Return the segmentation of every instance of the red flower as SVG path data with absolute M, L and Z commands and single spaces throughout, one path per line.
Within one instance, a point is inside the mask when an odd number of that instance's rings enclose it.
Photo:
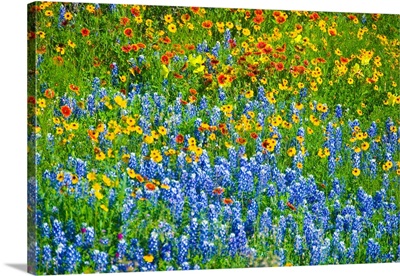
M 121 25 L 125 25 L 124 26 L 128 24 L 130 20 L 130 19 L 126 17 L 122 17 L 120 20 Z
M 140 10 L 134 7 L 131 9 L 131 14 L 136 17 L 140 16 Z
M 163 55 L 161 58 L 161 62 L 166 65 L 170 64 L 169 63 L 169 57 L 167 55 Z
M 254 132 L 250 134 L 251 138 L 256 139 L 258 138 L 258 134 Z
M 124 35 L 130 38 L 132 38 L 133 34 L 133 32 L 131 28 L 126 28 L 124 31 Z
M 279 71 L 283 71 L 284 70 L 284 66 L 282 62 L 278 62 L 280 63 L 276 63 L 275 66 L 276 70 Z
M 220 85 L 224 85 L 226 80 L 227 80 L 227 78 L 224 74 L 220 74 L 217 78 L 218 82 Z
M 34 96 L 29 96 L 28 99 L 28 103 L 32 104 L 36 104 L 36 101 Z
M 319 17 L 318 13 L 314 12 L 315 13 L 311 14 L 309 18 L 314 21 L 318 19 L 319 19 Z
M 198 7 L 192 7 L 190 8 L 192 12 L 197 14 L 199 12 L 200 8 Z
M 245 138 L 240 137 L 236 139 L 236 142 L 241 145 L 247 144 L 245 143 L 247 142 Z
M 177 143 L 181 144 L 182 143 L 184 142 L 184 136 L 182 134 L 178 134 L 175 139 Z
M 71 115 L 72 111 L 69 106 L 66 105 L 61 107 L 61 111 L 64 117 L 67 118 Z
M 129 45 L 125 45 L 121 47 L 122 51 L 126 53 L 129 53 L 131 49 L 131 46 Z
M 276 22 L 279 24 L 283 24 L 286 20 L 287 19 L 283 16 L 280 16 L 276 17 Z
M 209 20 L 207 20 L 202 23 L 202 27 L 206 29 L 210 29 L 213 25 L 213 23 Z
M 89 36 L 90 32 L 91 31 L 86 28 L 82 28 L 81 31 L 82 36 L 87 37 L 85 36 Z
M 264 21 L 264 17 L 262 15 L 258 15 L 253 18 L 253 22 L 256 24 L 260 24 Z
M 259 49 L 264 49 L 267 45 L 265 42 L 261 41 L 257 43 L 256 47 Z

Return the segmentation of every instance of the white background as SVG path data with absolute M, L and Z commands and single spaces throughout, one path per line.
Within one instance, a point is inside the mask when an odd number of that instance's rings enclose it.
M 26 210 L 26 120 L 26 13 L 28 0 L 16 1 L 2 1 L 0 8 L 1 31 L 0 36 L 1 58 L 0 73 L 0 148 L 0 171 L 0 276 L 24 275 L 26 270 L 26 245 L 27 241 Z M 251 8 L 294 10 L 338 11 L 349 12 L 384 13 L 400 14 L 400 2 L 387 0 L 372 1 L 350 0 L 312 1 L 308 0 L 264 1 L 260 3 L 254 0 L 240 1 L 229 0 L 217 1 L 208 0 L 198 1 L 189 0 L 139 1 L 109 1 L 95 1 L 101 3 L 115 2 L 113 3 L 199 6 L 208 7 Z M 277 268 L 265 268 L 199 271 L 185 272 L 185 275 L 217 275 L 226 274 L 239 275 L 243 273 L 250 273 L 254 275 L 323 275 L 364 275 L 400 275 L 400 263 L 393 264 L 359 265 Z M 182 272 L 161 272 L 167 275 L 183 275 Z M 154 272 L 145 275 L 160 275 Z

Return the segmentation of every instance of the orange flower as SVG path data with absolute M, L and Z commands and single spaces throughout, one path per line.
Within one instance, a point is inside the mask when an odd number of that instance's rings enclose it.
M 206 29 L 210 29 L 213 25 L 212 21 L 208 20 L 207 20 L 202 23 L 202 27 Z
M 253 18 L 253 22 L 256 24 L 260 24 L 264 21 L 264 17 L 261 15 L 257 15 Z
M 225 189 L 221 187 L 218 187 L 213 190 L 213 194 L 221 195 L 224 191 Z
M 121 25 L 122 25 L 126 26 L 130 21 L 130 19 L 126 17 L 122 17 L 120 20 Z
M 276 17 L 276 22 L 279 24 L 283 24 L 286 20 L 287 19 L 283 16 L 280 16 Z
M 245 138 L 240 137 L 236 139 L 236 142 L 241 145 L 247 144 L 245 143 L 247 142 Z
M 49 99 L 53 98 L 55 95 L 55 94 L 54 90 L 50 89 L 46 89 L 45 92 L 45 97 Z
M 145 188 L 150 191 L 154 191 L 156 188 L 156 187 L 153 183 L 149 182 L 145 184 Z
M 224 198 L 223 201 L 224 204 L 229 205 L 233 203 L 233 200 L 229 198 Z

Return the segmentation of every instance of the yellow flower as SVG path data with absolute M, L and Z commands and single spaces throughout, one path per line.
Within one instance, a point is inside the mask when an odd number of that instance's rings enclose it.
M 58 173 L 56 179 L 60 182 L 62 182 L 64 179 L 64 174 L 65 173 L 62 172 Z
M 127 106 L 127 102 L 126 98 L 125 100 L 121 97 L 123 96 L 117 95 L 114 99 L 114 100 L 118 106 L 119 105 L 122 108 L 126 108 Z
M 149 254 L 144 256 L 143 257 L 144 261 L 148 262 L 149 263 L 153 262 L 154 258 L 153 255 Z
M 165 127 L 161 126 L 158 128 L 158 132 L 163 136 L 165 136 L 167 133 L 167 129 Z
M 106 158 L 105 154 L 102 152 L 100 152 L 96 154 L 96 160 L 102 161 L 103 160 Z
M 358 176 L 359 176 L 361 171 L 359 170 L 361 169 L 355 168 L 352 170 L 352 174 L 357 177 Z
M 171 14 L 167 14 L 164 16 L 164 20 L 168 23 L 172 23 L 173 22 L 173 18 Z
M 99 183 L 95 183 L 92 187 L 92 189 L 96 191 L 97 192 L 99 192 L 101 189 L 101 185 Z
M 128 168 L 127 171 L 130 178 L 135 178 L 136 176 L 136 175 L 133 169 Z
M 144 132 L 143 131 L 141 127 L 140 126 L 136 126 L 135 128 L 135 132 L 140 135 Z
M 249 36 L 251 32 L 250 31 L 249 29 L 245 28 L 243 29 L 242 30 L 242 34 L 246 36 Z
M 91 172 L 87 174 L 87 179 L 90 181 L 88 182 L 95 180 L 96 178 L 96 173 L 95 172 Z
M 296 149 L 294 147 L 290 147 L 292 148 L 289 148 L 287 152 L 288 156 L 293 157 L 296 153 Z
M 155 141 L 154 140 L 153 136 L 145 135 L 144 136 L 144 142 L 147 144 L 151 144 Z
M 41 108 L 45 108 L 46 107 L 46 103 L 45 99 L 39 99 L 38 102 L 39 107 Z
M 110 211 L 109 210 L 103 203 L 101 206 L 100 204 L 100 208 L 104 210 L 106 212 Z
M 176 25 L 174 24 L 169 24 L 168 26 L 168 30 L 172 33 L 176 33 L 177 29 Z
M 103 199 L 104 197 L 105 196 L 98 191 L 95 191 L 95 197 L 99 200 Z

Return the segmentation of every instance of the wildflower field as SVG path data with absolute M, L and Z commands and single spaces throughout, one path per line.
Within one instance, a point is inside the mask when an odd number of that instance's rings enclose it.
M 28 271 L 38 274 L 58 274 L 174 270 L 395 262 L 400 261 L 400 15 L 234 9 L 42 2 L 28 5 L 28 249 Z

